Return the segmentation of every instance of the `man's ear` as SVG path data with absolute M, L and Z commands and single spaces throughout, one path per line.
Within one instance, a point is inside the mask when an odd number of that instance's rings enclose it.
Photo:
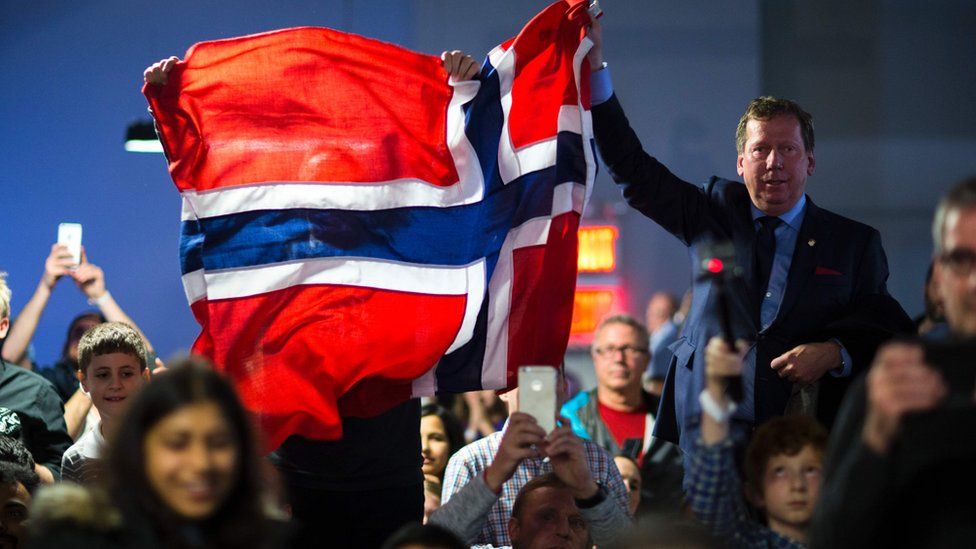
M 737 173 L 740 177 L 744 174 L 744 158 L 743 153 L 738 154 L 736 163 Z
M 9 326 L 9 317 L 5 317 L 0 320 L 0 340 L 6 337 Z
M 816 164 L 814 152 L 812 151 L 807 152 L 808 160 L 807 175 L 811 177 L 814 173 Z
M 519 529 L 518 519 L 514 517 L 510 517 L 508 524 L 508 532 L 510 540 L 513 546 L 515 545 L 518 539 Z
M 151 372 L 148 366 L 142 369 L 142 376 L 146 382 L 150 381 L 151 379 Z

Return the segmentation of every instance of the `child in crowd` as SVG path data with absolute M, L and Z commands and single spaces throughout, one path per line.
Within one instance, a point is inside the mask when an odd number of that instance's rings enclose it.
M 79 438 L 65 453 L 62 459 L 62 479 L 84 484 L 92 482 L 98 476 L 98 463 L 105 450 L 105 435 L 113 432 L 121 421 L 128 403 L 149 379 L 150 373 L 146 363 L 147 350 L 138 332 L 126 324 L 119 322 L 109 322 L 94 326 L 81 337 L 78 346 L 79 365 L 78 376 L 85 391 L 89 393 L 93 405 L 99 413 L 100 421 Z
M 726 343 L 719 338 L 713 338 L 706 349 L 706 387 L 700 398 L 702 405 L 701 436 L 696 445 L 688 475 L 688 499 L 695 514 L 734 547 L 803 547 L 807 540 L 807 532 L 819 495 L 823 457 L 827 436 L 826 431 L 812 418 L 800 416 L 778 418 L 768 422 L 756 431 L 746 453 L 746 496 L 765 516 L 765 526 L 749 517 L 735 462 L 733 445 L 729 432 L 729 420 L 736 407 L 725 394 L 727 378 L 742 374 L 742 355 L 731 351 Z
M 85 539 L 91 545 L 109 549 L 114 547 L 167 548 L 177 547 L 266 548 L 287 547 L 284 528 L 265 513 L 263 483 L 251 423 L 231 384 L 201 361 L 190 359 L 174 363 L 167 373 L 145 386 L 127 409 L 124 421 L 119 422 L 105 456 L 104 478 L 108 496 L 95 516 L 82 520 L 59 511 L 66 506 L 44 501 L 45 514 L 34 517 L 47 526 L 44 531 L 32 531 L 32 546 L 39 549 L 62 547 L 64 539 Z M 64 502 L 85 499 L 63 491 L 59 495 Z M 99 495 L 99 487 L 88 487 L 86 494 Z M 102 520 L 109 515 L 118 515 L 113 521 Z M 96 504 L 100 498 L 87 498 Z

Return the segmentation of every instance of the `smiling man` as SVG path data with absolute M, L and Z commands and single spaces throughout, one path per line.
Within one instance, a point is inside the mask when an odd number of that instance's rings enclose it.
M 714 176 L 703 186 L 696 186 L 677 177 L 643 149 L 614 92 L 602 53 L 602 30 L 596 21 L 589 34 L 595 45 L 589 54 L 595 139 L 610 173 L 621 186 L 627 202 L 688 246 L 694 273 L 700 271 L 700 249 L 714 242 L 731 242 L 742 279 L 728 283 L 732 336 L 747 340 L 742 399 L 732 419 L 736 431 L 747 432 L 770 419 L 788 412 L 814 415 L 829 427 L 852 375 L 867 367 L 878 344 L 894 334 L 913 330 L 909 318 L 887 291 L 888 266 L 878 230 L 820 208 L 805 194 L 807 180 L 816 170 L 813 118 L 794 101 L 762 96 L 749 103 L 736 131 L 736 169 L 744 184 Z M 713 279 L 695 279 L 692 304 L 680 338 L 670 347 L 673 351 L 654 434 L 680 444 L 686 452 L 692 449 L 700 418 L 699 396 L 704 386 L 703 348 L 710 338 L 721 333 L 718 301 Z

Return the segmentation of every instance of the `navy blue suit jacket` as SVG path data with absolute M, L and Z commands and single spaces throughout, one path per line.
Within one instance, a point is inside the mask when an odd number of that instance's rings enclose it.
M 868 368 L 877 345 L 895 334 L 912 332 L 911 320 L 886 290 L 888 269 L 878 230 L 817 207 L 808 197 L 806 211 L 791 262 L 786 289 L 777 317 L 767 330 L 760 333 L 756 311 L 758 289 L 754 287 L 753 262 L 756 233 L 745 184 L 714 177 L 702 188 L 674 176 L 665 166 L 644 152 L 615 96 L 592 109 L 596 141 L 605 164 L 631 206 L 659 224 L 689 247 L 693 273 L 698 273 L 698 246 L 716 240 L 732 241 L 742 276 L 728 283 L 734 336 L 756 343 L 755 400 L 755 426 L 784 412 L 792 386 L 768 366 L 772 359 L 800 344 L 838 339 L 852 356 L 854 372 Z M 711 280 L 695 280 L 692 305 L 681 336 L 672 346 L 673 352 L 654 434 L 690 449 L 694 441 L 679 437 L 682 431 L 696 427 L 701 414 L 697 398 L 704 385 L 704 348 L 710 338 L 721 334 L 715 289 Z M 818 400 L 818 418 L 829 427 L 851 378 L 836 378 L 828 374 L 821 378 Z

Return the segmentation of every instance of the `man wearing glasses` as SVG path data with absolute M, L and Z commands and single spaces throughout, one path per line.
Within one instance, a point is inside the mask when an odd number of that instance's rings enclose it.
M 891 343 L 880 348 L 865 379 L 852 386 L 828 445 L 822 496 L 812 527 L 811 547 L 861 547 L 865 546 L 944 547 L 971 546 L 976 536 L 976 503 L 971 492 L 976 483 L 976 442 L 976 395 L 973 386 L 976 368 L 965 344 L 976 338 L 976 176 L 954 186 L 941 200 L 933 224 L 935 258 L 933 275 L 951 333 L 962 353 L 935 361 L 920 344 L 906 341 Z M 945 367 L 963 366 L 957 370 Z
M 653 439 L 650 435 L 659 403 L 659 398 L 646 392 L 642 389 L 642 376 L 651 358 L 648 346 L 648 330 L 639 322 L 629 315 L 618 315 L 605 318 L 595 330 L 591 352 L 598 387 L 590 391 L 579 393 L 562 407 L 562 414 L 571 420 L 574 432 L 582 438 L 591 440 L 613 455 L 628 453 L 640 462 Z M 623 453 L 624 447 L 631 451 Z

